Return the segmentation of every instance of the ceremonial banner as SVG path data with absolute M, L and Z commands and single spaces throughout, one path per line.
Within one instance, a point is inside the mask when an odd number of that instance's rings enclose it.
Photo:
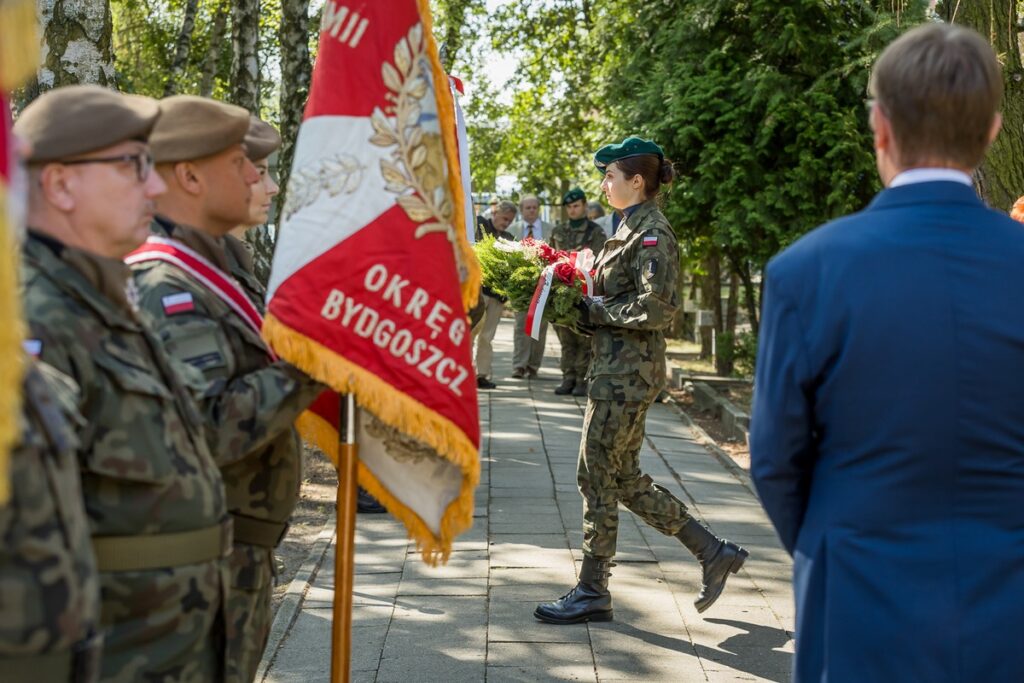
M 330 0 L 324 5 L 319 47 L 309 101 L 298 137 L 269 286 L 264 336 L 278 354 L 340 392 L 352 392 L 361 411 L 358 428 L 359 482 L 405 524 L 429 563 L 447 559 L 453 538 L 472 524 L 473 492 L 479 477 L 479 427 L 475 376 L 466 311 L 475 301 L 481 283 L 478 265 L 466 239 L 453 99 L 433 41 L 427 0 L 358 3 Z M 326 392 L 298 422 L 303 435 L 336 459 L 338 451 L 338 395 Z
M 38 64 L 39 52 L 35 2 L 23 0 L 0 0 L 0 358 L 4 359 L 0 364 L 0 504 L 9 497 L 9 459 L 10 451 L 19 435 L 21 383 L 23 367 L 20 362 L 23 331 L 20 312 L 18 278 L 18 251 L 13 232 L 21 230 L 20 212 L 14 209 L 21 204 L 18 188 L 13 188 L 16 170 L 9 105 L 6 95 L 32 75 Z

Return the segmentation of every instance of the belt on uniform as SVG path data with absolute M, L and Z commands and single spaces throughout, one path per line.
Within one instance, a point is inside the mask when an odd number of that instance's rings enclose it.
M 234 542 L 273 549 L 277 547 L 289 529 L 289 524 L 258 519 L 237 513 L 231 513 L 234 526 Z
M 18 683 L 22 681 L 46 681 L 78 683 L 93 683 L 98 680 L 102 639 L 100 635 L 94 634 L 75 644 L 68 650 L 22 657 L 0 657 L 0 669 L 3 673 L 3 680 Z
M 206 562 L 225 557 L 230 553 L 232 538 L 231 523 L 229 519 L 217 525 L 195 530 L 147 535 L 119 536 L 92 536 L 92 543 L 99 571 L 109 572 L 138 571 L 174 567 Z
M 25 657 L 0 657 L 0 669 L 3 673 L 4 679 L 15 682 L 28 681 L 72 681 L 71 673 L 73 668 L 73 656 L 70 650 Z

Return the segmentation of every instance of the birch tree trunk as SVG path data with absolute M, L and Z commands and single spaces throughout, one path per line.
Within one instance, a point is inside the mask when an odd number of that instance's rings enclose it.
M 311 26 L 309 15 L 309 0 L 282 0 L 282 14 L 279 32 L 281 55 L 280 131 L 283 142 L 277 163 L 280 191 L 277 201 L 278 208 L 284 206 L 294 153 L 294 147 L 309 93 L 312 65 L 310 57 L 309 42 Z
M 111 35 L 112 31 L 112 18 L 108 0 L 39 0 L 38 6 L 40 21 L 42 63 L 35 80 L 26 86 L 23 99 L 18 103 L 22 107 L 40 94 L 55 87 L 72 84 L 96 84 L 116 88 Z
M 169 75 L 164 90 L 165 97 L 176 93 L 177 81 L 183 71 L 188 59 L 198 6 L 198 0 L 187 0 L 185 7 L 182 23 L 175 46 L 175 53 L 173 58 Z
M 215 81 L 220 61 L 220 52 L 227 26 L 227 19 L 230 10 L 226 0 L 221 0 L 216 8 L 210 38 L 210 42 L 204 60 L 200 85 L 200 95 L 204 97 L 210 97 L 213 93 Z
M 984 162 L 977 172 L 976 178 L 981 195 L 992 207 L 1007 210 L 1024 191 L 1024 140 L 1024 75 L 1019 38 L 1019 23 L 1016 0 L 1004 0 L 949 2 L 943 2 L 943 15 L 946 20 L 972 28 L 988 39 L 999 57 L 1003 68 L 1004 96 L 1002 107 L 1003 124 L 1002 129 L 989 151 Z
M 259 70 L 257 50 L 258 48 L 260 0 L 232 0 L 232 34 L 233 56 L 231 83 L 231 101 L 253 113 L 259 113 Z

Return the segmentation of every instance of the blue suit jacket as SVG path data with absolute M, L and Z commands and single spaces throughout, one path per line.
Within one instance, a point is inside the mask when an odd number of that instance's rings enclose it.
M 752 475 L 764 506 L 794 561 L 797 643 L 795 681 L 962 682 L 1024 680 L 1024 226 L 985 206 L 970 187 L 953 182 L 930 182 L 885 190 L 862 212 L 830 223 L 802 238 L 770 263 L 767 274 L 751 431 Z

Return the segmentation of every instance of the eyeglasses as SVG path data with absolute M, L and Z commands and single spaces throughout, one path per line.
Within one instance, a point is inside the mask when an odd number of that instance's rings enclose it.
M 154 164 L 154 160 L 149 152 L 140 152 L 136 154 L 96 158 L 89 158 L 69 160 L 57 162 L 66 165 L 77 165 L 99 163 L 121 163 L 130 162 L 134 164 L 137 177 L 140 182 L 145 182 L 153 168 Z

